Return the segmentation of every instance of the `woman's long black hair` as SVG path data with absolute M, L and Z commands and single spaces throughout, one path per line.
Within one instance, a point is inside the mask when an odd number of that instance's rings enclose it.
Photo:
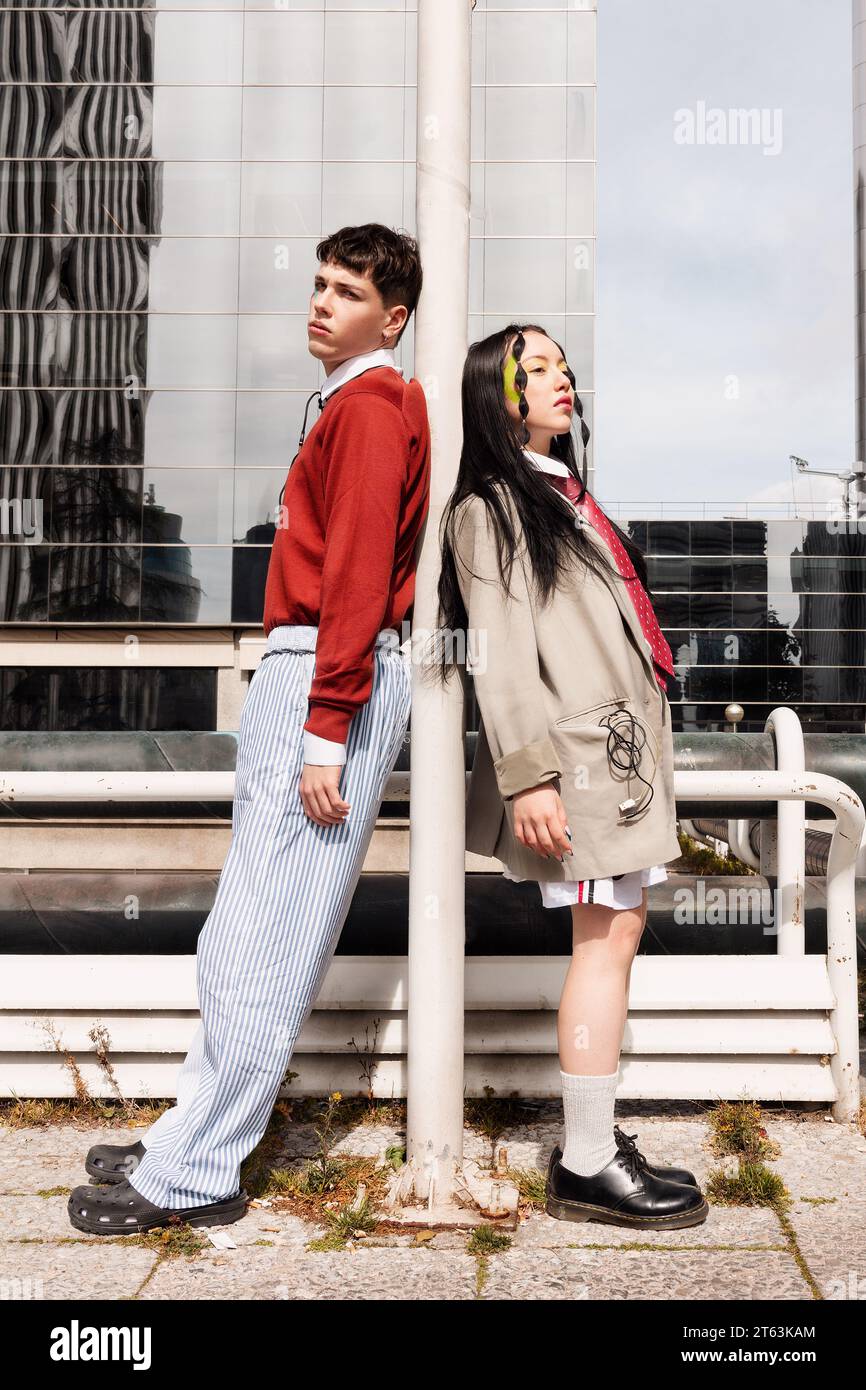
M 512 323 L 469 347 L 461 381 L 463 440 L 456 484 L 444 508 L 439 531 L 442 560 L 439 582 L 436 644 L 439 680 L 444 684 L 455 665 L 455 635 L 467 631 L 468 618 L 458 583 L 453 541 L 455 510 L 470 495 L 479 496 L 485 503 L 497 541 L 497 561 L 504 589 L 510 593 L 510 578 L 517 543 L 511 518 L 493 484 L 506 485 L 516 508 L 525 537 L 531 574 L 542 603 L 547 603 L 573 555 L 608 583 L 614 571 L 575 522 L 572 506 L 524 456 L 529 434 L 524 421 L 529 408 L 523 391 L 527 378 L 519 359 L 525 347 L 524 332 L 535 331 L 550 336 L 541 325 Z M 571 430 L 551 439 L 550 457 L 564 463 L 584 494 L 587 486 L 578 469 Z M 516 426 L 507 412 L 503 374 L 510 348 L 518 364 L 514 381 L 520 400 L 521 425 Z M 647 568 L 642 550 L 609 518 L 642 584 L 647 588 Z M 575 392 L 575 408 L 579 420 L 584 462 L 590 434 L 571 370 L 565 370 Z

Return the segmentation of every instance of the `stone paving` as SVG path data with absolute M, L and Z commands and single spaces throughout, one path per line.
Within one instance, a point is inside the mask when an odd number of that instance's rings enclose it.
M 711 1205 L 708 1220 L 699 1226 L 664 1234 L 558 1220 L 529 1208 L 504 1250 L 477 1256 L 467 1248 L 470 1231 L 441 1231 L 420 1241 L 413 1232 L 373 1234 L 342 1250 L 310 1250 L 309 1241 L 326 1234 L 326 1227 L 270 1205 L 253 1205 L 239 1223 L 194 1234 L 202 1248 L 178 1255 L 144 1247 L 137 1238 L 92 1236 L 74 1229 L 66 1216 L 69 1189 L 87 1181 L 82 1159 L 93 1142 L 132 1143 L 147 1131 L 64 1123 L 26 1129 L 0 1128 L 0 1298 L 149 1300 L 306 1299 L 496 1300 L 635 1299 L 684 1300 L 866 1300 L 866 1139 L 855 1125 L 836 1125 L 824 1110 L 764 1110 L 764 1125 L 781 1152 L 767 1166 L 781 1176 L 793 1200 L 784 1221 L 770 1208 Z M 723 1164 L 709 1150 L 710 1128 L 699 1107 L 618 1103 L 616 1118 L 652 1162 L 688 1165 L 704 1187 L 709 1172 Z M 545 1169 L 551 1148 L 561 1137 L 561 1106 L 537 1105 L 534 1123 L 509 1129 L 496 1139 L 512 1167 Z M 333 1153 L 383 1154 L 388 1146 L 405 1143 L 405 1131 L 366 1122 L 342 1133 Z M 317 1142 L 312 1125 L 286 1122 L 280 1137 L 280 1164 L 315 1153 Z M 486 1165 L 492 1156 L 489 1140 L 467 1127 L 464 1134 L 464 1157 Z M 210 1236 L 231 1242 L 225 1249 L 211 1243 Z

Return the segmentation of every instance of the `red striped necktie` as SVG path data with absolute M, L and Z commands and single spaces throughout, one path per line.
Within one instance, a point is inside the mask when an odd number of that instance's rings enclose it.
M 643 634 L 650 646 L 656 670 L 656 679 L 663 690 L 667 689 L 667 677 L 675 674 L 671 649 L 660 628 L 647 592 L 636 573 L 625 548 L 606 517 L 588 491 L 584 492 L 582 499 L 579 503 L 580 485 L 574 478 L 543 470 L 548 481 L 568 498 L 582 515 L 587 518 L 608 545 L 636 612 Z

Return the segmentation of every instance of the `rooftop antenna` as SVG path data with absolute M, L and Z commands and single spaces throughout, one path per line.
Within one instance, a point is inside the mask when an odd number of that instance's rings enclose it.
M 790 454 L 789 459 L 801 474 L 828 476 L 837 478 L 843 485 L 843 499 L 844 515 L 846 520 L 857 520 L 861 514 L 866 514 L 866 468 L 862 461 L 857 461 L 848 471 L 826 470 L 815 468 L 807 460 Z M 852 484 L 856 486 L 853 499 L 851 495 Z

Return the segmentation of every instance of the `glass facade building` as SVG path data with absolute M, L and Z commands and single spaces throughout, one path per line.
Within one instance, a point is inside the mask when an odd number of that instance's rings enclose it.
M 3 728 L 217 728 L 220 724 L 217 672 L 207 666 L 101 665 L 91 642 L 81 663 L 52 666 L 50 642 L 159 632 L 238 639 L 259 629 L 276 504 L 321 367 L 308 353 L 305 327 L 319 238 L 343 225 L 374 220 L 415 232 L 416 12 L 405 0 L 293 4 L 180 0 L 155 6 L 38 4 L 0 8 L 0 140 L 2 528 L 0 532 L 0 674 Z M 596 15 L 593 3 L 476 2 L 472 14 L 470 341 L 514 319 L 538 321 L 564 345 L 593 435 L 596 208 Z M 682 677 L 671 694 L 681 728 L 712 726 L 731 697 L 741 700 L 760 728 L 772 702 L 793 703 L 812 727 L 861 727 L 864 718 L 862 537 L 828 537 L 806 523 L 657 522 L 628 521 L 651 557 L 650 577 Z M 413 370 L 413 320 L 396 351 L 408 376 Z M 32 660 L 19 659 L 24 631 Z

